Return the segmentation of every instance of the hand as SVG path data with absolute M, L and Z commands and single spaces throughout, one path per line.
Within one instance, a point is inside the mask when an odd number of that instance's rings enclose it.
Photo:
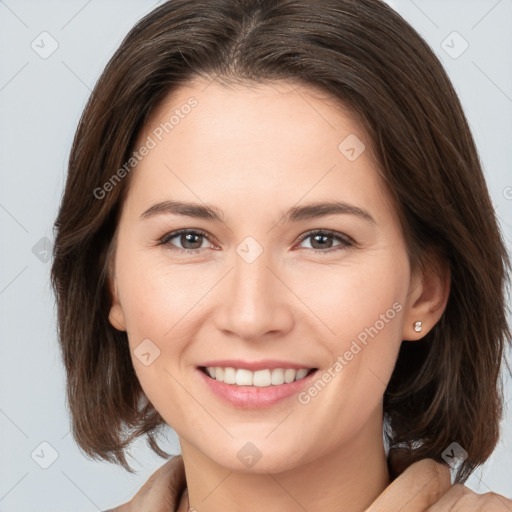
M 512 512 L 512 500 L 493 492 L 478 494 L 461 484 L 454 484 L 446 494 L 431 506 L 426 509 L 426 512 L 445 512 L 449 511 L 454 512 L 475 512 L 479 511 L 492 512 Z
M 512 512 L 512 501 L 496 493 L 477 494 L 461 484 L 450 485 L 450 472 L 448 466 L 436 462 L 432 459 L 423 459 L 410 466 L 391 483 L 371 505 L 365 512 L 475 512 L 479 511 L 492 512 Z

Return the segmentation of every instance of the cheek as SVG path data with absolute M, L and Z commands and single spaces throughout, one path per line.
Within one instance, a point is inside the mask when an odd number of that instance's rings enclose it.
M 144 255 L 136 259 L 126 259 L 120 263 L 118 272 L 119 292 L 121 297 L 132 361 L 136 374 L 143 389 L 154 404 L 168 402 L 175 391 L 179 396 L 179 386 L 173 386 L 173 379 L 187 364 L 187 348 L 201 324 L 202 304 L 208 300 L 208 292 L 214 285 L 218 277 L 211 270 L 199 269 L 197 265 L 171 265 L 165 258 L 156 258 L 152 255 Z
M 174 337 L 174 329 L 187 322 L 189 314 L 200 299 L 206 293 L 207 288 L 198 276 L 202 273 L 194 269 L 194 265 L 172 265 L 164 260 L 160 260 L 146 256 L 142 256 L 139 261 L 128 262 L 120 276 L 122 284 L 121 294 L 123 298 L 123 309 L 125 316 L 128 334 L 132 337 L 134 342 L 141 337 L 153 337 L 159 341 L 170 336 Z
M 382 251 L 377 251 L 367 257 L 334 266 L 319 266 L 315 271 L 294 280 L 293 288 L 299 298 L 303 298 L 309 310 L 315 314 L 322 323 L 321 329 L 325 334 L 324 338 L 331 348 L 331 352 L 336 355 L 348 349 L 352 340 L 358 339 L 364 342 L 365 338 L 372 339 L 372 335 L 392 341 L 400 342 L 402 315 L 404 308 L 408 286 L 407 260 L 398 253 L 389 255 Z M 383 348 L 389 347 L 389 343 L 379 345 Z
M 389 257 L 372 257 L 372 261 L 333 270 L 328 270 L 315 276 L 315 292 L 308 295 L 308 305 L 313 311 L 318 312 L 324 326 L 322 330 L 326 333 L 322 340 L 330 355 L 329 367 L 324 378 L 330 382 L 324 389 L 321 384 L 316 387 L 327 390 L 325 403 L 337 413 L 332 416 L 344 426 L 345 411 L 351 411 L 351 417 L 357 425 L 356 416 L 362 422 L 378 403 L 386 387 L 394 367 L 402 339 L 403 318 L 408 287 L 408 263 L 399 252 Z M 304 284 L 302 293 L 312 289 Z

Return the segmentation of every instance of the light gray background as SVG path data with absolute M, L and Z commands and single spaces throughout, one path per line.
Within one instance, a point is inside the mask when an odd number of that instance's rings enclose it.
M 54 300 L 49 284 L 52 225 L 55 218 L 65 178 L 67 159 L 77 122 L 96 79 L 130 27 L 160 2 L 135 0 L 79 0 L 58 1 L 0 0 L 0 220 L 2 244 L 0 254 L 1 367 L 0 372 L 0 512 L 54 512 L 67 511 L 82 512 L 102 510 L 127 502 L 164 460 L 154 455 L 141 440 L 132 449 L 138 474 L 131 475 L 118 466 L 88 460 L 78 449 L 71 437 L 64 393 L 65 379 L 56 340 Z M 512 0 L 388 0 L 423 36 L 440 58 L 453 81 L 465 109 L 479 149 L 489 188 L 510 250 L 512 246 Z M 512 383 L 506 379 L 507 407 L 500 444 L 488 462 L 471 476 L 466 485 L 478 492 L 494 491 L 512 498 Z M 175 433 L 169 430 L 167 449 L 170 453 L 180 453 Z M 52 462 L 53 449 L 59 456 L 46 470 L 40 466 Z M 47 57 L 53 43 L 59 47 Z

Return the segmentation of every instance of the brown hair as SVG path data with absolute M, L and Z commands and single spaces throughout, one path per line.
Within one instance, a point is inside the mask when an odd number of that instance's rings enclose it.
M 454 441 L 469 453 L 457 472 L 457 481 L 463 483 L 472 471 L 489 457 L 498 442 L 503 399 L 499 373 L 510 331 L 506 319 L 505 292 L 510 264 L 487 190 L 475 145 L 455 90 L 437 58 L 417 32 L 392 9 L 379 0 L 174 0 L 164 3 L 136 24 L 109 62 L 96 85 L 81 118 L 71 150 L 67 180 L 57 221 L 52 280 L 57 299 L 59 338 L 67 374 L 67 394 L 75 440 L 88 455 L 120 463 L 131 472 L 124 451 L 135 438 L 147 433 L 150 446 L 162 457 L 169 456 L 159 448 L 153 436 L 165 422 L 144 395 L 133 368 L 125 332 L 116 331 L 108 321 L 111 298 L 108 288 L 108 265 L 120 209 L 130 179 L 123 179 L 100 198 L 96 193 L 129 158 L 135 142 L 149 116 L 169 92 L 196 77 L 217 77 L 228 83 L 261 83 L 272 80 L 285 80 L 316 87 L 332 95 L 361 119 L 399 213 L 412 265 L 427 265 L 434 251 L 451 271 L 451 289 L 445 313 L 421 342 L 403 341 L 396 366 L 383 399 L 389 447 L 405 447 L 410 463 L 427 456 L 442 462 L 441 453 Z

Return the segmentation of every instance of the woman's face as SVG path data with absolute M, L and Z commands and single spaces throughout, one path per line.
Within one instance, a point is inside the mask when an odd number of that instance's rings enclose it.
M 134 368 L 146 396 L 185 443 L 225 467 L 250 470 L 246 456 L 261 457 L 254 471 L 281 471 L 332 452 L 347 449 L 382 435 L 382 397 L 394 366 L 402 339 L 414 339 L 415 305 L 422 287 L 413 279 L 399 222 L 372 162 L 370 142 L 357 123 L 312 89 L 279 83 L 248 88 L 196 81 L 175 91 L 149 120 L 135 145 L 141 159 L 133 175 L 118 227 L 110 321 L 116 328 L 127 331 Z M 213 379 L 200 368 L 207 366 L 234 370 L 213 370 L 220 380 Z M 290 369 L 318 370 L 305 376 Z

